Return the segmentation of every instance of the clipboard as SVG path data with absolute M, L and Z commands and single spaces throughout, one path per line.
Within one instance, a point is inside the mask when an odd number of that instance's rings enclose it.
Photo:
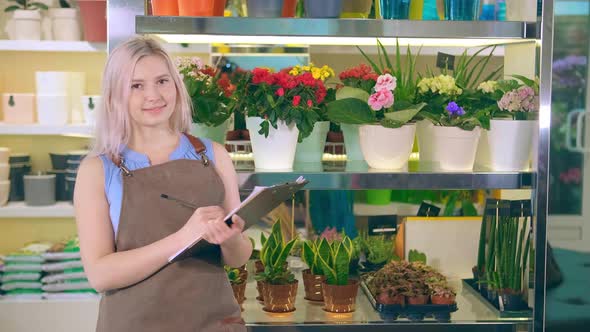
M 245 230 L 257 223 L 265 216 L 277 207 L 282 203 L 291 198 L 293 194 L 302 189 L 309 181 L 299 177 L 296 182 L 291 182 L 275 185 L 268 187 L 257 187 L 249 197 L 243 201 L 241 205 L 226 216 L 225 221 L 229 228 L 232 224 L 231 218 L 235 214 L 242 218 L 245 222 L 244 229 Z M 197 236 L 194 241 L 183 248 L 173 255 L 168 258 L 168 262 L 173 263 L 191 257 L 200 253 L 204 253 L 212 249 L 215 245 L 209 243 L 200 236 Z

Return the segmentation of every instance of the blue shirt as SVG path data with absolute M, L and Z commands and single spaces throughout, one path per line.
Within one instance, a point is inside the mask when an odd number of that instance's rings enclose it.
M 122 172 L 113 162 L 113 161 L 104 155 L 100 155 L 103 164 L 105 183 L 105 192 L 109 206 L 109 213 L 115 236 L 116 236 L 118 229 L 121 210 L 123 189 L 122 176 Z M 124 147 L 121 154 L 124 159 L 126 167 L 131 171 L 151 166 L 147 156 L 126 147 Z M 189 140 L 185 135 L 181 135 L 180 142 L 175 150 L 169 156 L 169 160 L 186 159 L 199 160 L 202 158 L 196 152 Z M 206 148 L 206 156 L 214 163 L 213 143 L 208 139 L 200 138 Z

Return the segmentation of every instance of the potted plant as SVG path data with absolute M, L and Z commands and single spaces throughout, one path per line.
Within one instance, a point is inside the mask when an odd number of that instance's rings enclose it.
M 193 110 L 192 114 L 193 122 L 191 133 L 196 136 L 206 137 L 221 144 L 225 144 L 225 137 L 229 123 L 229 119 L 232 113 L 228 105 L 230 103 L 235 87 L 230 81 L 226 74 L 220 72 L 214 68 L 203 64 L 200 58 L 194 57 L 180 57 L 175 60 L 177 68 L 182 77 L 193 104 Z
M 326 104 L 335 99 L 335 90 L 332 88 L 326 88 L 326 96 L 323 101 L 312 110 L 318 114 L 318 119 L 315 123 L 312 131 L 310 135 L 297 144 L 295 158 L 295 162 L 300 163 L 313 163 L 317 164 L 321 163 L 325 147 L 328 132 L 330 128 L 330 122 L 327 118 L 326 111 Z M 314 79 L 319 79 L 324 82 L 335 75 L 333 69 L 325 65 L 320 68 L 311 63 L 306 66 L 298 65 L 288 70 L 289 74 L 295 76 L 307 72 L 311 73 Z
M 255 271 L 255 276 L 257 276 L 263 273 L 265 269 L 262 260 L 261 261 L 260 251 L 259 251 L 256 258 L 254 263 Z M 263 282 L 257 278 L 256 279 L 256 286 L 258 293 L 258 295 L 256 299 L 261 302 L 265 301 L 264 300 L 263 286 Z M 261 244 L 264 248 L 267 238 L 264 234 L 265 233 L 261 233 Z M 251 238 L 251 242 L 253 242 L 253 239 Z M 253 250 L 253 254 L 254 256 L 254 252 Z
M 487 81 L 480 84 L 477 91 L 480 102 L 490 110 L 491 118 L 489 130 L 483 132 L 478 151 L 478 162 L 496 171 L 518 171 L 528 169 L 532 151 L 532 145 L 537 125 L 539 102 L 537 81 L 522 76 L 514 75 L 518 80 L 514 79 L 495 81 Z
M 439 283 L 431 287 L 430 297 L 432 304 L 439 305 L 453 305 L 456 301 L 456 293 L 454 290 L 444 283 Z
M 341 240 L 336 240 L 329 243 L 324 239 L 319 248 L 319 255 L 318 259 L 326 279 L 322 284 L 322 288 L 324 300 L 324 308 L 326 311 L 339 313 L 354 312 L 358 290 L 358 280 L 349 279 L 349 269 L 350 263 L 353 253 L 353 245 L 352 241 L 348 236 L 344 235 Z
M 81 40 L 81 31 L 79 22 L 77 9 L 71 7 L 67 0 L 59 0 L 60 8 L 49 8 L 49 16 L 51 20 L 51 38 L 47 38 L 49 39 L 67 41 L 77 41 Z
M 427 104 L 423 103 L 415 103 L 415 59 L 408 47 L 409 58 L 406 68 L 401 68 L 401 57 L 398 43 L 395 67 L 391 62 L 383 45 L 378 40 L 378 46 L 383 54 L 385 65 L 378 66 L 360 50 L 379 75 L 369 94 L 364 90 L 358 88 L 354 89 L 341 89 L 337 94 L 337 100 L 329 104 L 328 115 L 331 120 L 336 122 L 360 125 L 359 130 L 360 146 L 364 158 L 370 167 L 377 169 L 401 169 L 407 165 L 413 146 L 416 128 L 414 123 L 420 110 Z M 396 144 L 383 144 L 383 142 L 396 142 Z
M 387 238 L 383 235 L 375 236 L 368 236 L 365 232 L 359 236 L 360 240 L 360 249 L 365 255 L 366 261 L 362 263 L 366 271 L 375 271 L 380 269 L 392 259 L 399 260 L 394 253 L 394 249 L 395 245 L 394 241 Z
M 41 10 L 47 10 L 48 6 L 42 3 L 28 0 L 7 0 L 10 2 L 14 3 L 4 9 L 6 13 L 13 12 L 13 17 L 7 21 L 5 29 L 10 39 L 15 40 L 41 40 Z
M 238 104 L 237 108 L 246 111 L 246 126 L 250 133 L 255 166 L 259 169 L 282 170 L 292 169 L 294 160 L 297 143 L 310 135 L 319 117 L 315 111 L 324 100 L 327 92 L 322 80 L 314 78 L 311 72 L 305 72 L 295 76 L 283 71 L 275 73 L 266 68 L 255 68 L 250 74 L 245 76 L 238 89 Z
M 242 304 L 245 300 L 245 290 L 247 282 L 247 271 L 245 275 L 240 269 L 232 268 L 226 265 L 224 268 L 225 270 L 233 290 L 234 296 L 236 300 L 240 306 L 243 312 Z
M 408 286 L 402 293 L 406 298 L 407 303 L 410 305 L 424 305 L 428 303 L 430 296 L 430 290 L 426 284 L 423 275 L 419 275 L 414 279 L 407 280 L 409 281 Z
M 331 250 L 328 241 L 324 238 L 313 241 L 309 240 L 304 242 L 302 248 L 302 258 L 309 268 L 303 271 L 302 274 L 304 283 L 305 295 L 305 300 L 316 301 L 323 301 L 322 283 L 326 280 L 319 259 L 320 255 L 320 251 L 326 251 Z
M 394 304 L 401 305 L 405 304 L 405 298 L 404 294 L 407 290 L 409 286 L 405 276 L 405 267 L 408 262 L 400 262 L 400 264 L 388 264 L 374 274 L 373 278 L 368 281 L 368 287 L 378 303 L 385 304 Z
M 422 115 L 433 123 L 432 132 L 434 155 L 432 161 L 437 162 L 442 170 L 457 171 L 471 171 L 474 165 L 481 128 L 489 128 L 489 116 L 486 110 L 470 109 L 467 97 L 462 97 L 463 89 L 457 85 L 454 77 L 442 74 L 434 77 L 423 78 L 418 85 L 419 100 L 425 101 L 428 105 Z
M 265 269 L 262 273 L 257 275 L 256 279 L 262 281 L 262 286 L 264 301 L 264 310 L 270 312 L 291 312 L 295 310 L 295 300 L 298 286 L 298 282 L 295 278 L 293 273 L 288 269 L 286 259 L 298 239 L 293 239 L 286 243 L 283 238 L 280 219 L 273 224 L 271 233 L 263 245 L 261 252 L 261 259 Z

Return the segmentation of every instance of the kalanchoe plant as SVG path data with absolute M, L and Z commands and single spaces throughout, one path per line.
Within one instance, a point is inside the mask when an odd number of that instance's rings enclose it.
M 221 125 L 231 116 L 232 112 L 228 106 L 235 88 L 226 75 L 221 73 L 214 68 L 203 64 L 200 58 L 194 57 L 190 58 L 186 57 L 180 57 L 176 59 L 177 69 L 181 75 L 193 104 L 193 110 L 192 117 L 194 123 L 203 124 L 207 126 L 214 127 Z
M 48 10 L 48 6 L 43 3 L 26 0 L 7 0 L 8 2 L 12 2 L 16 3 L 16 4 L 6 7 L 4 11 L 7 12 L 11 12 L 17 10 Z
M 360 64 L 359 66 L 353 67 L 346 70 L 340 73 L 339 77 L 344 87 L 356 88 L 363 90 L 368 93 L 370 93 L 376 83 L 377 79 L 379 75 L 371 69 L 372 68 L 365 64 Z

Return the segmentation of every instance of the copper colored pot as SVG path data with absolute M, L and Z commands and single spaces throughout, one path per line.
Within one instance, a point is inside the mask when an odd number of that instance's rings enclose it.
M 239 284 L 231 284 L 234 295 L 234 296 L 240 307 L 243 312 L 243 308 L 242 305 L 244 302 L 246 298 L 245 297 L 246 282 L 243 282 Z
M 434 295 L 433 296 L 432 294 L 431 299 L 432 304 L 441 305 L 451 305 L 455 303 L 455 296 L 450 297 L 446 297 Z
M 247 282 L 248 276 L 248 272 L 245 265 L 242 265 L 244 266 L 238 268 L 239 272 L 239 278 L 245 282 Z
M 358 280 L 349 280 L 349 285 L 330 285 L 324 282 L 322 286 L 324 296 L 325 310 L 330 312 L 343 313 L 351 312 L 355 311 L 355 307 L 358 290 Z
M 428 303 L 429 297 L 428 295 L 421 295 L 423 296 L 410 297 L 406 297 L 408 305 L 424 305 Z
M 269 312 L 290 312 L 295 311 L 295 301 L 297 292 L 298 282 L 297 279 L 294 283 L 285 285 L 276 285 L 265 283 L 263 287 L 264 299 L 264 306 L 263 310 Z
M 264 300 L 264 293 L 263 289 L 264 285 L 262 281 L 256 281 L 256 288 L 258 292 L 258 296 L 256 298 L 257 301 L 263 302 Z
M 405 304 L 405 297 L 402 295 L 396 295 L 392 297 L 391 297 L 386 293 L 388 292 L 383 292 L 376 298 L 377 302 L 381 304 L 397 304 L 401 305 Z
M 305 299 L 312 301 L 323 301 L 322 283 L 326 281 L 326 277 L 321 275 L 312 275 L 310 269 L 307 269 L 302 272 L 305 292 Z
M 256 260 L 255 263 L 255 270 L 256 274 L 258 274 L 264 272 L 264 268 L 265 269 L 263 264 L 262 261 L 258 260 Z

